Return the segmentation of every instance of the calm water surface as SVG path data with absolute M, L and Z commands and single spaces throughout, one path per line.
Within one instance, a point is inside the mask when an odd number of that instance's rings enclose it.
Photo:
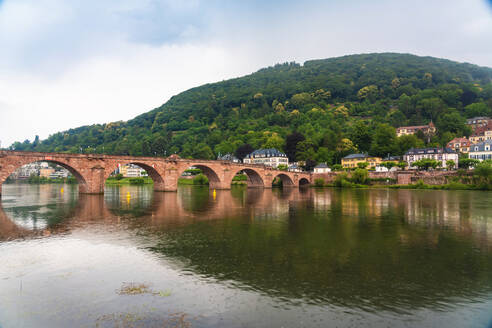
M 104 196 L 78 195 L 77 187 L 54 185 L 4 185 L 0 211 L 0 327 L 360 327 L 492 327 L 492 193 L 467 191 L 355 190 L 325 189 L 286 190 L 236 189 L 212 193 L 207 188 L 183 187 L 176 193 L 153 193 L 149 187 L 108 187 Z

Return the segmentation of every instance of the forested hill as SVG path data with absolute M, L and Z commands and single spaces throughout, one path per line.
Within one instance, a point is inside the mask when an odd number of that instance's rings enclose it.
M 467 117 L 492 115 L 492 69 L 440 59 L 403 54 L 384 53 L 380 54 L 354 55 L 306 62 L 302 65 L 295 63 L 285 63 L 266 68 L 247 76 L 193 88 L 174 96 L 162 106 L 128 121 L 80 127 L 52 135 L 47 139 L 13 143 L 10 149 L 45 151 L 100 153 L 161 156 L 177 153 L 183 157 L 207 158 L 212 159 L 221 154 L 244 150 L 246 144 L 256 148 L 277 148 L 285 151 L 292 160 L 307 160 L 334 163 L 347 154 L 354 151 L 367 152 L 374 155 L 401 154 L 410 147 L 423 146 L 425 140 L 416 136 L 396 138 L 394 126 L 426 124 L 432 120 L 440 132 L 430 141 L 430 145 L 442 145 L 455 136 L 469 135 L 471 131 L 464 125 Z

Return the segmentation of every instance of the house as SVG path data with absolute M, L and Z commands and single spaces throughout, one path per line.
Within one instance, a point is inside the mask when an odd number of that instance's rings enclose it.
M 232 154 L 229 153 L 221 156 L 220 153 L 217 159 L 217 160 L 228 161 L 235 163 L 239 163 L 240 162 L 238 158 L 237 158 Z
M 39 170 L 39 176 L 41 177 L 50 178 L 50 175 L 56 171 L 52 168 L 42 168 L 40 169 Z
M 413 148 L 406 152 L 404 156 L 404 161 L 406 161 L 409 168 L 416 168 L 412 166 L 414 162 L 424 159 L 432 159 L 441 162 L 441 167 L 447 167 L 446 162 L 449 160 L 453 160 L 455 164 L 455 168 L 457 168 L 458 162 L 458 153 L 452 149 L 448 148 L 421 148 L 417 149 Z
M 492 159 L 492 140 L 486 140 L 486 141 L 472 145 L 470 148 L 469 154 L 469 158 L 474 159 L 480 160 L 481 161 L 489 159 Z
M 427 125 L 415 126 L 406 126 L 397 128 L 396 132 L 398 137 L 405 135 L 409 135 L 416 134 L 419 130 L 423 132 L 425 136 L 430 136 L 436 133 L 436 129 L 435 125 L 431 122 Z
M 469 138 L 471 143 L 473 144 L 481 142 L 488 140 L 492 140 L 492 122 L 490 122 L 485 125 L 475 128 L 474 132 Z
M 52 173 L 49 178 L 52 179 L 59 179 L 68 178 L 69 174 L 70 175 L 68 170 L 64 169 L 60 169 L 62 170 L 58 170 Z
M 358 167 L 358 163 L 363 163 L 367 162 L 368 164 L 368 168 L 374 168 L 383 161 L 380 157 L 369 156 L 368 154 L 351 154 L 344 157 L 341 162 L 342 162 L 342 166 L 345 168 L 356 168 Z
M 457 152 L 466 153 L 468 153 L 469 149 L 470 149 L 471 143 L 466 137 L 461 137 L 463 138 L 455 138 L 448 142 L 446 146 L 448 148 L 453 149 Z
M 291 163 L 290 165 L 289 163 L 288 171 L 291 172 L 302 172 L 302 170 L 300 166 L 296 163 Z
M 145 170 L 138 166 L 133 164 L 127 164 L 119 167 L 119 173 L 123 175 L 126 178 L 147 176 L 147 173 Z
M 320 163 L 314 167 L 314 173 L 326 173 L 331 172 L 331 170 L 327 165 L 326 163 Z
M 466 124 L 470 126 L 473 130 L 474 131 L 478 128 L 483 127 L 489 124 L 492 124 L 492 119 L 488 117 L 475 117 L 473 118 L 467 119 L 467 123 Z
M 257 164 L 261 164 L 272 167 L 276 168 L 280 165 L 284 165 L 288 166 L 288 158 L 286 154 L 276 149 L 272 148 L 273 149 L 262 149 L 256 150 L 249 154 L 243 159 L 243 163 Z

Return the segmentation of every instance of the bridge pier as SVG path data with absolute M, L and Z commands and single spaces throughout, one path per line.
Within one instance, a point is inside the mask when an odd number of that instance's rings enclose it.
M 36 162 L 45 161 L 60 165 L 69 170 L 79 183 L 79 192 L 83 194 L 104 194 L 105 181 L 108 176 L 121 165 L 132 163 L 138 165 L 147 170 L 148 174 L 153 178 L 155 191 L 170 191 L 174 192 L 178 190 L 178 180 L 182 172 L 191 166 L 199 168 L 208 177 L 211 189 L 231 189 L 231 183 L 237 173 L 242 172 L 248 176 L 248 187 L 255 188 L 261 187 L 266 188 L 271 188 L 274 177 L 281 176 L 285 187 L 293 185 L 297 187 L 301 178 L 305 179 L 304 183 L 312 181 L 310 173 L 296 173 L 277 170 L 261 165 L 234 163 L 223 161 L 182 159 L 175 155 L 167 158 L 153 157 L 140 157 L 85 154 L 72 154 L 10 151 L 0 150 L 0 196 L 2 192 L 2 183 L 17 169 L 24 165 Z
M 90 194 L 104 194 L 105 178 L 105 171 L 103 167 L 99 166 L 95 166 L 90 168 L 84 172 L 82 171 L 85 181 L 79 181 L 79 193 Z

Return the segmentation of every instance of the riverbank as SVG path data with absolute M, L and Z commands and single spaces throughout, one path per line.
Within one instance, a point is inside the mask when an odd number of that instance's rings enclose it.
M 32 176 L 27 179 L 14 179 L 16 180 L 9 179 L 4 183 L 9 184 L 76 184 L 78 183 L 77 179 L 73 177 L 67 178 L 55 178 L 53 179 L 45 177 L 36 176 Z
M 492 191 L 492 184 L 480 184 L 476 185 L 465 184 L 458 182 L 451 182 L 446 184 L 438 185 L 434 185 L 426 184 L 421 180 L 416 183 L 404 185 L 395 184 L 391 185 L 384 185 L 380 184 L 370 185 L 359 184 L 348 181 L 346 181 L 339 185 L 335 184 L 313 185 L 313 187 L 321 189 L 326 188 L 342 188 L 365 189 L 407 189 L 416 190 L 420 189 L 429 190 L 465 190 Z
M 108 185 L 140 185 L 153 184 L 153 180 L 149 177 L 143 177 L 127 178 L 123 178 L 119 179 L 111 177 L 106 180 L 105 184 Z

